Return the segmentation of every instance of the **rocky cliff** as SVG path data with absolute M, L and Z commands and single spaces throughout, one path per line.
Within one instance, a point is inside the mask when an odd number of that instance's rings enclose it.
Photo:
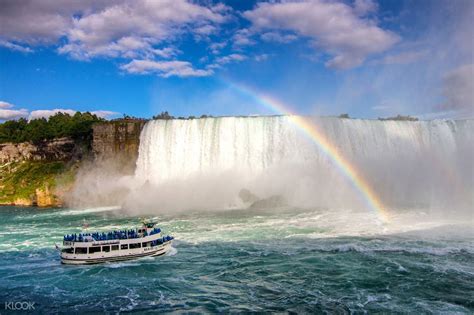
M 0 164 L 27 161 L 65 161 L 78 160 L 82 159 L 86 149 L 83 145 L 79 145 L 69 138 L 60 138 L 49 141 L 45 141 L 34 144 L 29 142 L 19 143 L 6 143 L 0 144 Z
M 80 162 L 87 153 L 87 143 L 77 143 L 69 138 L 59 138 L 53 140 L 36 143 L 25 142 L 21 143 L 6 143 L 0 144 L 0 204 L 7 205 L 12 205 L 49 207 L 62 205 L 62 197 L 65 192 L 72 187 L 75 172 Z
M 146 122 L 145 120 L 127 119 L 96 123 L 93 127 L 93 135 L 91 143 L 77 142 L 69 138 L 62 138 L 36 143 L 25 142 L 21 143 L 6 143 L 0 144 L 0 204 L 7 205 L 36 206 L 42 207 L 61 206 L 64 202 L 64 198 L 74 187 L 78 171 L 84 163 L 85 159 L 93 163 L 99 161 L 106 162 L 114 166 L 113 172 L 124 174 L 130 174 L 134 172 L 137 158 L 141 131 Z
M 96 159 L 114 160 L 124 174 L 132 174 L 134 171 L 137 158 L 140 140 L 140 134 L 147 120 L 129 119 L 122 119 L 95 124 L 93 127 L 93 133 L 92 150 Z

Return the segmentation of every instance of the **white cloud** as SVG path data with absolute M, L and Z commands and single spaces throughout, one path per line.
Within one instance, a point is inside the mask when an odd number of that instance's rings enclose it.
M 276 32 L 272 31 L 273 32 L 267 32 L 260 35 L 261 39 L 268 42 L 287 43 L 291 42 L 297 39 L 297 36 L 293 34 L 281 34 L 280 32 Z
M 75 110 L 67 109 L 53 109 L 51 110 L 37 110 L 31 111 L 28 117 L 29 120 L 41 118 L 48 118 L 60 112 L 66 114 L 73 115 L 77 112 Z
M 155 45 L 163 46 L 176 39 L 181 35 L 188 33 L 200 35 L 208 35 L 216 31 L 216 25 L 224 22 L 226 17 L 221 6 L 206 7 L 183 0 L 170 0 L 150 1 L 143 0 L 139 1 L 129 1 L 109 6 L 97 12 L 74 19 L 72 28 L 67 33 L 68 43 L 59 49 L 59 53 L 70 54 L 73 58 L 84 59 L 89 59 L 97 56 L 135 58 L 151 58 L 156 54 Z
M 229 55 L 216 58 L 213 63 L 208 65 L 207 69 L 213 70 L 211 69 L 217 69 L 222 68 L 224 64 L 225 65 L 231 63 L 240 62 L 247 59 L 247 57 L 246 56 L 241 54 L 234 53 Z
M 472 116 L 474 113 L 474 64 L 466 64 L 455 69 L 450 72 L 444 77 L 443 84 L 444 86 L 443 91 L 446 101 L 441 105 L 441 109 L 446 110 L 460 110 L 469 112 Z
M 239 62 L 244 60 L 248 58 L 247 57 L 241 54 L 237 54 L 235 53 L 226 56 L 220 57 L 216 59 L 216 63 L 221 65 L 226 64 L 233 62 Z
M 78 111 L 71 109 L 62 109 L 58 108 L 60 109 L 53 109 L 39 110 L 31 111 L 28 116 L 29 120 L 41 118 L 48 118 L 60 112 L 66 114 L 73 115 Z M 104 118 L 108 118 L 119 115 L 119 113 L 111 111 L 102 110 L 98 110 L 96 111 L 91 111 L 91 114 L 93 114 L 99 117 Z
M 6 0 L 0 2 L 0 39 L 10 42 L 20 43 L 33 45 L 46 44 L 52 44 L 56 43 L 58 39 L 67 34 L 68 30 L 72 27 L 74 14 L 86 14 L 89 12 L 103 8 L 106 4 L 110 4 L 110 1 L 94 1 L 90 0 L 78 1 L 59 0 L 25 1 Z
M 35 110 L 30 112 L 26 109 L 14 109 L 15 105 L 4 101 L 0 101 L 0 120 L 12 120 L 22 118 L 34 119 L 41 118 L 48 118 L 51 116 L 60 112 L 71 115 L 73 115 L 78 111 L 71 109 L 55 109 Z M 111 111 L 103 110 L 98 110 L 90 112 L 102 118 L 108 118 L 113 117 L 119 115 L 119 113 Z
M 267 54 L 262 54 L 254 56 L 255 61 L 259 62 L 267 60 L 269 57 L 269 55 Z
M 186 77 L 199 77 L 212 75 L 213 71 L 209 69 L 205 70 L 201 69 L 194 69 L 191 63 L 186 61 L 164 61 L 142 60 L 134 60 L 129 63 L 122 65 L 121 69 L 129 73 L 136 74 L 149 74 L 154 73 L 158 75 L 166 78 L 171 76 Z
M 413 63 L 422 59 L 428 55 L 428 52 L 425 50 L 421 51 L 407 51 L 396 54 L 391 54 L 384 57 L 383 59 L 375 61 L 375 64 L 408 64 Z
M 372 0 L 355 0 L 354 3 L 354 10 L 357 15 L 362 16 L 366 15 L 370 13 L 375 12 L 378 10 L 378 4 Z
M 0 121 L 9 120 L 13 120 L 21 118 L 26 118 L 28 115 L 28 111 L 25 109 L 13 109 L 14 105 L 8 102 L 2 101 L 0 101 Z
M 28 115 L 28 111 L 25 109 L 16 110 L 8 109 L 0 109 L 0 120 L 13 120 L 21 118 L 26 118 Z
M 99 117 L 107 119 L 110 118 L 114 117 L 119 115 L 120 113 L 112 111 L 100 110 L 96 110 L 98 111 L 92 111 L 91 113 Z
M 383 52 L 399 41 L 399 36 L 389 31 L 384 30 L 376 25 L 375 21 L 365 18 L 361 18 L 355 8 L 343 3 L 319 0 L 310 1 L 266 3 L 259 3 L 255 9 L 244 12 L 243 16 L 252 22 L 253 28 L 257 30 L 288 30 L 313 40 L 317 48 L 323 50 L 333 57 L 325 64 L 329 67 L 342 69 L 351 68 L 362 64 L 368 55 Z
M 8 109 L 13 107 L 14 105 L 10 103 L 4 101 L 0 101 L 0 109 Z
M 23 46 L 17 44 L 2 40 L 0 40 L 0 46 L 3 47 L 13 50 L 25 53 L 30 53 L 34 51 L 31 48 Z
M 227 43 L 228 42 L 219 42 L 217 43 L 213 43 L 209 45 L 209 48 L 213 54 L 219 54 L 222 49 L 226 47 Z
M 0 45 L 10 49 L 25 52 L 32 52 L 31 46 L 61 43 L 57 51 L 78 60 L 88 60 L 98 57 L 121 58 L 132 60 L 146 60 L 171 59 L 181 52 L 173 44 L 184 36 L 193 35 L 196 40 L 202 40 L 219 31 L 220 24 L 226 22 L 232 12 L 231 8 L 221 3 L 203 5 L 189 0 L 162 0 L 158 1 L 142 0 L 131 1 L 119 0 L 99 0 L 69 1 L 65 0 L 19 1 L 6 0 L 0 3 Z M 205 70 L 194 70 L 182 66 L 179 76 L 208 75 Z
M 247 29 L 239 29 L 234 35 L 232 39 L 233 45 L 236 46 L 247 46 L 256 44 L 256 42 L 250 38 L 253 35 L 251 31 Z

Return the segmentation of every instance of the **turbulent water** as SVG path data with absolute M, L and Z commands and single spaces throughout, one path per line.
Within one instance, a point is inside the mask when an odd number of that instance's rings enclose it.
M 107 167 L 96 168 L 79 176 L 75 193 L 76 200 L 119 205 L 111 208 L 53 209 L 0 208 L 0 302 L 35 302 L 35 311 L 45 313 L 98 312 L 107 311 L 221 313 L 235 312 L 360 313 L 474 313 L 474 232 L 473 209 L 474 183 L 474 121 L 446 121 L 414 122 L 313 118 L 312 122 L 363 178 L 380 201 L 388 215 L 388 221 L 381 221 L 377 212 L 366 203 L 366 197 L 313 139 L 289 121 L 289 116 L 273 117 L 235 117 L 188 120 L 150 121 L 142 132 L 135 176 L 121 178 L 107 172 Z M 157 220 L 165 233 L 175 236 L 174 248 L 167 256 L 127 262 L 90 266 L 62 266 L 53 243 L 61 242 L 63 234 L 79 232 L 84 220 L 97 231 L 133 227 L 145 213 Z M 246 188 L 247 201 L 239 192 Z M 265 200 L 279 200 L 270 206 Z
M 277 210 L 239 210 L 156 216 L 164 231 L 177 237 L 172 252 L 164 257 L 150 258 L 127 262 L 88 266 L 62 266 L 53 243 L 61 241 L 63 233 L 79 232 L 84 218 L 94 228 L 105 230 L 135 225 L 139 220 L 114 208 L 45 210 L 3 207 L 0 215 L 0 302 L 34 302 L 35 311 L 43 313 L 59 312 L 64 313 L 84 312 L 157 311 L 213 312 L 290 311 L 301 313 L 312 313 L 324 311 L 343 314 L 353 312 L 446 313 L 474 313 L 474 236 L 471 226 L 456 222 L 437 224 L 399 224 L 414 213 L 401 214 L 390 226 L 378 226 L 351 211 L 335 214 L 322 210 L 283 209 Z

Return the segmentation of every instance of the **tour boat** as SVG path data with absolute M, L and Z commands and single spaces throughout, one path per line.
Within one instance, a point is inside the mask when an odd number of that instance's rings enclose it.
M 63 245 L 60 256 L 62 264 L 94 264 L 106 262 L 113 262 L 134 259 L 149 256 L 158 256 L 163 255 L 170 250 L 173 236 L 163 236 L 160 229 L 154 226 L 157 223 L 143 223 L 142 227 L 138 229 L 112 231 L 107 233 L 101 232 L 73 234 L 64 236 Z

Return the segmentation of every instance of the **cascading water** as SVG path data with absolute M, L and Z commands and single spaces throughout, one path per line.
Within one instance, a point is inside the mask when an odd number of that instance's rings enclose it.
M 263 195 L 284 194 L 295 204 L 311 204 L 329 207 L 353 205 L 358 199 L 348 181 L 334 166 L 330 156 L 326 155 L 312 138 L 298 128 L 287 115 L 264 117 L 230 117 L 184 120 L 156 120 L 148 122 L 142 133 L 135 177 L 141 181 L 159 185 L 172 181 L 223 174 L 228 172 L 241 179 L 240 188 L 249 187 Z M 472 204 L 473 178 L 473 154 L 472 149 L 474 125 L 473 120 L 459 121 L 440 120 L 432 121 L 387 121 L 329 118 L 308 118 L 319 128 L 337 149 L 362 175 L 386 204 L 401 206 L 445 206 L 455 204 L 465 208 Z

